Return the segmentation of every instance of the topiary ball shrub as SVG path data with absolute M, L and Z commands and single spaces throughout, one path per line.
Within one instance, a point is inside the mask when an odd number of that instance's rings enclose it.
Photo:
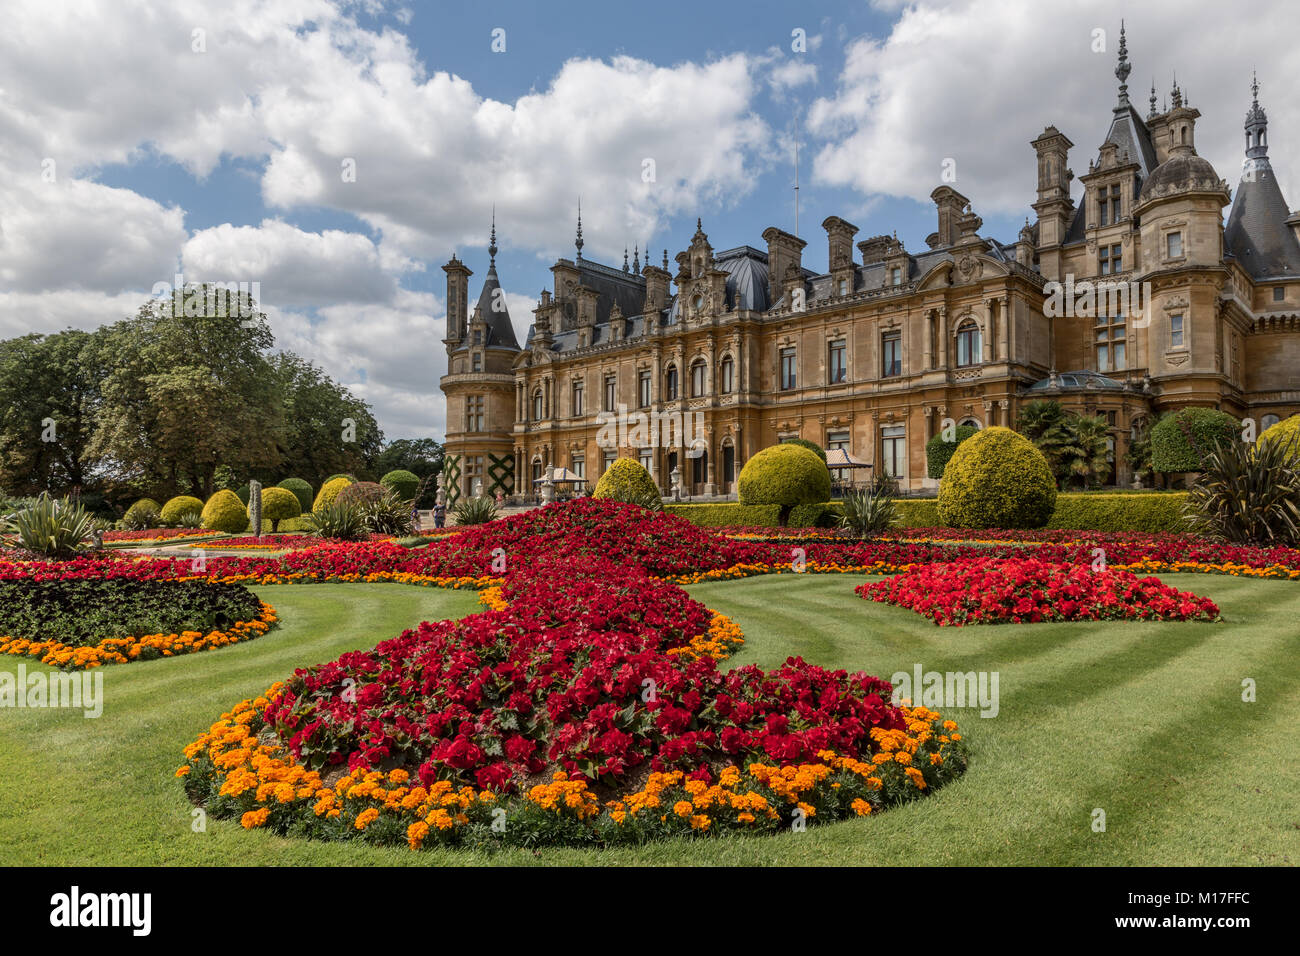
M 279 487 L 271 487 L 262 489 L 261 497 L 263 518 L 272 522 L 272 533 L 279 531 L 279 524 L 282 520 L 299 517 L 302 513 L 301 503 L 296 495 L 290 490 Z
M 793 442 L 786 442 L 762 450 L 749 459 L 742 469 L 737 484 L 740 505 L 780 505 L 779 522 L 782 527 L 786 526 L 792 509 L 797 505 L 824 503 L 830 499 L 830 474 L 825 462 L 809 449 Z
M 340 478 L 347 479 L 348 483 L 355 483 L 357 480 L 356 476 L 349 473 L 337 473 L 327 477 L 322 484 L 322 487 L 330 482 Z
M 303 479 L 291 477 L 280 482 L 277 487 L 288 490 L 295 495 L 299 502 L 301 512 L 311 511 L 313 503 L 313 490 L 311 485 Z
M 124 514 L 123 523 L 129 529 L 141 529 L 153 526 L 160 520 L 161 507 L 156 500 L 148 498 L 141 498 L 132 504 Z
M 1213 449 L 1216 443 L 1228 443 L 1238 440 L 1241 426 L 1237 419 L 1217 409 L 1197 407 L 1191 407 L 1163 417 L 1152 427 L 1150 439 L 1153 471 L 1167 473 L 1199 471 L 1201 462 Z
M 384 491 L 382 486 L 374 482 L 357 482 L 347 486 L 340 491 L 335 499 L 335 503 L 357 506 L 368 505 L 375 503 L 383 497 Z
M 229 533 L 241 533 L 247 529 L 249 520 L 247 509 L 235 492 L 226 489 L 215 492 L 202 509 L 202 527 Z
M 169 499 L 161 509 L 160 518 L 163 524 L 168 527 L 178 527 L 186 513 L 202 513 L 204 504 L 200 499 L 187 495 L 180 495 Z
M 942 479 L 944 469 L 960 444 L 981 430 L 975 426 L 958 425 L 955 429 L 954 441 L 946 441 L 941 434 L 936 435 L 927 442 L 926 446 L 927 468 L 927 476 L 932 479 Z
M 938 500 L 938 515 L 946 526 L 964 528 L 1040 528 L 1047 524 L 1053 513 L 1057 496 L 1055 481 L 1047 458 L 1027 438 L 1006 427 L 994 426 L 980 431 L 960 444 L 946 465 Z
M 592 497 L 615 500 L 657 510 L 662 507 L 661 495 L 650 474 L 638 461 L 628 458 L 615 460 L 598 480 Z
M 419 488 L 420 480 L 414 473 L 403 469 L 397 469 L 388 472 L 382 476 L 379 483 L 386 489 L 393 491 L 400 499 L 409 501 L 414 499 Z
M 1300 457 L 1300 415 L 1295 415 L 1276 423 L 1263 431 L 1256 440 L 1256 446 L 1262 450 L 1264 446 L 1274 443 L 1290 444 L 1294 456 Z
M 810 440 L 799 438 L 787 440 L 783 443 L 797 446 L 805 448 L 815 453 L 825 463 L 827 459 L 826 451 L 818 444 Z
M 327 506 L 332 505 L 339 494 L 354 482 L 348 476 L 338 476 L 325 482 L 317 494 L 312 505 L 312 511 L 318 511 Z

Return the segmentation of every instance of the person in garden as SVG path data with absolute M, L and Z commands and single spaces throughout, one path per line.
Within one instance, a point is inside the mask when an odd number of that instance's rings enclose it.
M 446 508 L 444 503 L 438 501 L 434 508 L 434 518 L 435 528 L 443 528 L 445 524 Z

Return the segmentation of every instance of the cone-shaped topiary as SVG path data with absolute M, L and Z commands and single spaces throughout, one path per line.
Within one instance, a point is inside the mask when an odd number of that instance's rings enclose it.
M 277 487 L 288 490 L 296 496 L 299 502 L 301 511 L 305 512 L 311 510 L 313 503 L 313 490 L 310 484 L 303 479 L 291 477 L 280 482 Z
M 830 496 L 830 474 L 824 461 L 809 449 L 793 442 L 786 442 L 762 450 L 747 461 L 740 473 L 737 485 L 740 505 L 780 505 L 779 522 L 784 527 L 791 511 L 796 505 L 826 502 Z
M 272 522 L 272 532 L 278 532 L 281 520 L 299 517 L 302 513 L 301 505 L 296 495 L 291 491 L 282 487 L 271 487 L 262 489 L 261 497 L 263 518 Z
M 374 482 L 356 482 L 341 490 L 334 501 L 339 504 L 349 504 L 357 506 L 374 503 L 380 499 L 384 493 L 382 486 Z
M 312 511 L 317 511 L 326 506 L 332 505 L 341 491 L 353 483 L 351 479 L 346 476 L 339 476 L 324 483 L 317 494 L 312 506 Z
M 383 487 L 396 493 L 401 500 L 413 500 L 418 490 L 421 481 L 414 473 L 403 469 L 397 469 L 388 472 L 380 478 L 380 483 Z
M 1006 427 L 995 426 L 980 431 L 959 444 L 945 468 L 938 501 L 938 514 L 946 526 L 966 528 L 1036 528 L 1045 526 L 1054 511 L 1057 490 L 1047 458 L 1025 437 Z
M 1275 443 L 1290 444 L 1295 455 L 1300 458 L 1300 415 L 1295 415 L 1276 423 L 1263 431 L 1256 440 L 1256 445 L 1262 448 L 1265 445 Z
M 660 493 L 650 474 L 638 461 L 628 458 L 615 460 L 598 479 L 592 498 L 604 498 L 658 510 L 662 505 Z
M 202 513 L 202 527 L 234 534 L 243 532 L 247 529 L 249 519 L 247 510 L 234 491 L 224 489 L 213 494 L 204 507 Z
M 198 498 L 187 495 L 180 495 L 169 499 L 163 506 L 160 513 L 160 517 L 163 524 L 168 527 L 174 527 L 179 526 L 183 515 L 190 512 L 201 513 L 205 504 Z

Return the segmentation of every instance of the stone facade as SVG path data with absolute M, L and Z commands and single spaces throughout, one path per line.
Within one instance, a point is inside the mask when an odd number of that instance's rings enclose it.
M 915 492 L 935 486 L 926 476 L 925 444 L 944 424 L 1011 425 L 1026 402 L 1053 397 L 1075 411 L 1106 417 L 1115 447 L 1115 482 L 1128 483 L 1125 453 L 1134 431 L 1154 414 L 1189 406 L 1214 406 L 1263 426 L 1300 410 L 1300 216 L 1289 214 L 1268 163 L 1266 122 L 1257 94 L 1246 120 L 1247 160 L 1236 196 L 1195 148 L 1195 111 L 1174 87 L 1169 108 L 1157 111 L 1154 89 L 1145 120 L 1129 102 L 1127 49 L 1121 39 L 1118 98 L 1105 139 L 1080 180 L 1086 191 L 1078 206 L 1071 198 L 1070 139 L 1051 126 L 1031 143 L 1039 159 L 1035 215 L 1012 244 L 985 237 L 969 200 L 947 184 L 933 190 L 937 225 L 924 250 L 912 251 L 888 234 L 853 243 L 859 228 L 834 215 L 825 220 L 827 267 L 821 273 L 804 265 L 805 240 L 773 227 L 763 232 L 763 245 L 714 250 L 701 224 L 672 264 L 640 263 L 640 250 L 620 269 L 583 258 L 580 217 L 575 256 L 553 265 L 553 289 L 542 293 L 526 342 L 518 346 L 496 280 L 494 226 L 491 269 L 473 313 L 468 312 L 468 269 L 454 257 L 446 266 L 448 294 L 447 452 L 460 493 L 472 493 L 478 478 L 487 492 L 532 493 L 548 467 L 564 467 L 593 481 L 615 457 L 639 458 L 667 494 L 674 468 L 690 496 L 728 495 L 744 462 L 760 449 L 794 436 L 845 449 Z M 1089 282 L 1119 284 L 1101 298 L 1085 295 Z

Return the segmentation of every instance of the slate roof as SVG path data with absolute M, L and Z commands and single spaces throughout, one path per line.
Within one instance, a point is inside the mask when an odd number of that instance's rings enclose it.
M 501 287 L 494 263 L 488 270 L 477 305 L 478 310 L 487 325 L 485 347 L 506 348 L 519 351 L 519 345 L 503 296 L 500 300 L 500 311 L 494 311 L 493 304 L 496 291 Z M 469 349 L 469 336 L 457 346 L 455 352 Z
M 1300 276 L 1300 244 L 1286 221 L 1291 216 L 1271 166 L 1257 165 L 1238 186 L 1225 231 L 1225 240 L 1229 249 L 1250 275 L 1257 279 Z

